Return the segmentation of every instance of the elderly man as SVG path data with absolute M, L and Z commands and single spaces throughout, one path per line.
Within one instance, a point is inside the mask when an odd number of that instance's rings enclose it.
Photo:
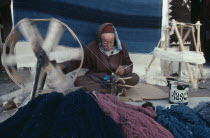
M 99 27 L 97 32 L 96 35 L 96 41 L 94 41 L 88 44 L 84 49 L 84 55 L 83 68 L 87 68 L 89 69 L 86 73 L 85 75 L 81 76 L 78 77 L 75 82 L 74 81 L 75 86 L 79 86 L 89 91 L 110 92 L 110 85 L 109 81 L 112 74 L 119 75 L 117 76 L 123 77 L 127 77 L 129 76 L 133 78 L 131 79 L 126 81 L 127 86 L 128 85 L 135 85 L 139 82 L 139 78 L 137 74 L 133 73 L 132 72 L 133 68 L 133 64 L 125 47 L 120 41 L 116 30 L 114 26 L 110 23 L 104 23 Z M 67 73 L 79 67 L 80 63 L 79 61 L 67 61 L 62 64 L 63 72 Z M 118 88 L 119 92 L 123 90 L 122 89 Z

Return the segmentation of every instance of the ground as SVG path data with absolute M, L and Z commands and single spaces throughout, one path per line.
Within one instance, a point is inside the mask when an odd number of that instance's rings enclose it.
M 10 92 L 12 92 L 18 89 L 20 89 L 10 78 L 3 67 L 2 66 L 0 63 L 0 96 Z

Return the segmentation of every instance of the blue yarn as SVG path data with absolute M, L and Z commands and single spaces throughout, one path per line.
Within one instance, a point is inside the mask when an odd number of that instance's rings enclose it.
M 50 134 L 51 137 L 61 137 L 88 138 L 112 138 L 123 137 L 122 135 L 120 126 L 115 123 L 109 116 L 102 111 L 97 103 L 92 96 L 88 94 L 82 90 L 79 90 L 66 95 L 64 99 L 60 105 L 57 109 L 55 113 L 55 116 L 56 120 Z
M 210 101 L 206 102 L 200 102 L 197 106 L 193 108 L 195 111 L 199 113 L 209 126 L 210 126 Z
M 54 93 L 48 94 L 44 94 L 40 96 L 39 96 L 31 101 L 25 106 L 19 109 L 13 116 L 2 123 L 0 125 L 0 137 L 6 138 L 11 137 L 13 138 L 18 137 L 44 137 L 43 133 L 47 128 L 45 127 L 48 127 L 47 122 L 49 122 L 50 121 L 52 112 L 56 105 L 63 96 L 62 94 L 53 92 Z
M 42 138 L 50 137 L 46 134 L 48 134 L 49 128 L 51 128 L 52 125 L 54 120 L 55 119 L 53 115 L 55 110 L 60 103 L 64 96 L 62 95 L 64 94 L 53 92 L 55 93 L 47 94 L 46 96 L 31 112 L 31 114 L 29 120 L 26 122 L 24 127 L 22 131 L 22 137 L 37 138 L 44 137 Z
M 210 136 L 210 128 L 208 128 L 205 122 L 198 113 L 197 113 L 192 109 L 182 104 L 178 104 L 180 105 L 171 105 L 170 109 L 159 106 L 158 105 L 156 109 L 157 115 L 156 121 L 169 130 L 174 136 L 174 137 L 181 138 L 209 138 Z
M 37 97 L 22 108 L 20 108 L 16 114 L 2 123 L 0 123 L 0 137 L 5 138 L 17 138 L 22 137 L 27 138 L 31 138 L 44 137 L 42 138 L 51 137 L 68 137 L 81 138 L 85 137 L 90 138 L 109 138 L 122 138 L 121 126 L 117 124 L 104 112 L 101 109 L 93 97 L 82 90 L 78 90 L 67 95 L 68 96 L 63 96 L 63 94 L 54 92 L 49 94 L 45 94 Z

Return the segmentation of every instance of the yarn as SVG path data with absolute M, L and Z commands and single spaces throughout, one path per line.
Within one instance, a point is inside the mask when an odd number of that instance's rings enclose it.
M 55 120 L 53 128 L 50 133 L 50 137 L 61 137 L 66 138 L 64 137 L 85 138 L 114 138 L 123 137 L 121 132 L 121 128 L 120 125 L 115 123 L 107 114 L 102 111 L 97 103 L 92 96 L 88 94 L 84 91 L 80 90 L 67 94 L 55 112 Z
M 191 109 L 183 104 L 178 104 L 180 105 L 172 105 L 164 107 L 158 106 L 156 108 L 157 117 L 156 119 L 159 123 L 170 131 L 174 136 L 174 137 L 181 138 L 190 138 L 194 137 L 207 138 L 210 136 L 210 128 L 208 128 L 206 124 L 198 114 L 192 109 Z
M 210 101 L 206 102 L 201 102 L 195 107 L 193 109 L 200 114 L 202 118 L 206 121 L 206 122 L 210 127 Z
M 43 138 L 50 137 L 61 137 L 66 138 L 73 137 L 77 138 L 81 137 L 90 138 L 108 138 L 106 137 L 115 138 L 119 138 L 123 137 L 122 134 L 120 125 L 115 123 L 110 117 L 101 110 L 99 106 L 96 102 L 93 97 L 82 90 L 78 90 L 65 96 L 63 94 L 55 92 L 41 95 L 34 99 L 25 106 L 19 109 L 17 113 L 13 116 L 7 120 L 0 124 L 0 137 L 6 138 L 10 137 L 14 138 L 23 137 L 28 137 L 32 138 L 43 137 Z
M 203 53 L 197 53 L 194 51 L 174 51 L 174 49 L 167 48 L 167 51 L 162 48 L 158 48 L 156 46 L 153 52 L 153 55 L 160 58 L 161 59 L 172 61 L 181 62 L 179 61 L 183 62 L 187 62 L 197 64 L 203 64 L 205 63 L 205 59 Z
M 145 108 L 138 106 L 131 105 L 118 101 L 113 95 L 109 94 L 104 94 L 106 95 L 100 94 L 96 94 L 96 99 L 98 103 L 104 112 L 106 112 L 117 124 L 121 124 L 122 126 L 124 137 L 131 138 L 135 137 L 136 138 L 152 138 L 156 137 L 163 138 L 168 138 L 173 137 L 171 133 L 166 129 L 159 124 L 153 119 L 156 115 L 152 108 L 153 107 Z
M 48 134 L 48 132 L 52 125 L 54 120 L 55 119 L 53 115 L 55 110 L 62 100 L 64 96 L 60 93 L 54 92 L 55 93 L 47 94 L 46 96 L 43 100 L 39 102 L 36 106 L 31 112 L 31 116 L 26 122 L 22 131 L 22 137 L 36 138 L 41 137 L 49 137 Z
M 47 134 L 46 130 L 47 130 L 49 126 L 50 129 L 50 122 L 52 121 L 52 117 L 53 109 L 56 108 L 56 104 L 60 101 L 63 96 L 62 94 L 53 92 L 54 93 L 48 94 L 44 94 L 40 96 L 39 96 L 31 101 L 25 106 L 21 108 L 10 118 L 0 124 L 0 137 L 6 138 L 10 137 L 14 138 L 19 137 L 45 137 L 45 134 Z

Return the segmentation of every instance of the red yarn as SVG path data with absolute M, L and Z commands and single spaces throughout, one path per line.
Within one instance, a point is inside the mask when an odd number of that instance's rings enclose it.
M 117 124 L 121 124 L 122 125 L 123 133 L 126 138 L 154 138 L 154 137 L 161 138 L 173 138 L 173 135 L 166 129 L 153 119 L 156 115 L 152 108 L 144 108 L 140 106 L 136 106 L 127 104 L 119 101 L 113 96 L 109 94 L 104 94 L 106 95 L 100 94 L 96 94 L 97 96 L 96 100 L 103 111 L 107 113 Z

